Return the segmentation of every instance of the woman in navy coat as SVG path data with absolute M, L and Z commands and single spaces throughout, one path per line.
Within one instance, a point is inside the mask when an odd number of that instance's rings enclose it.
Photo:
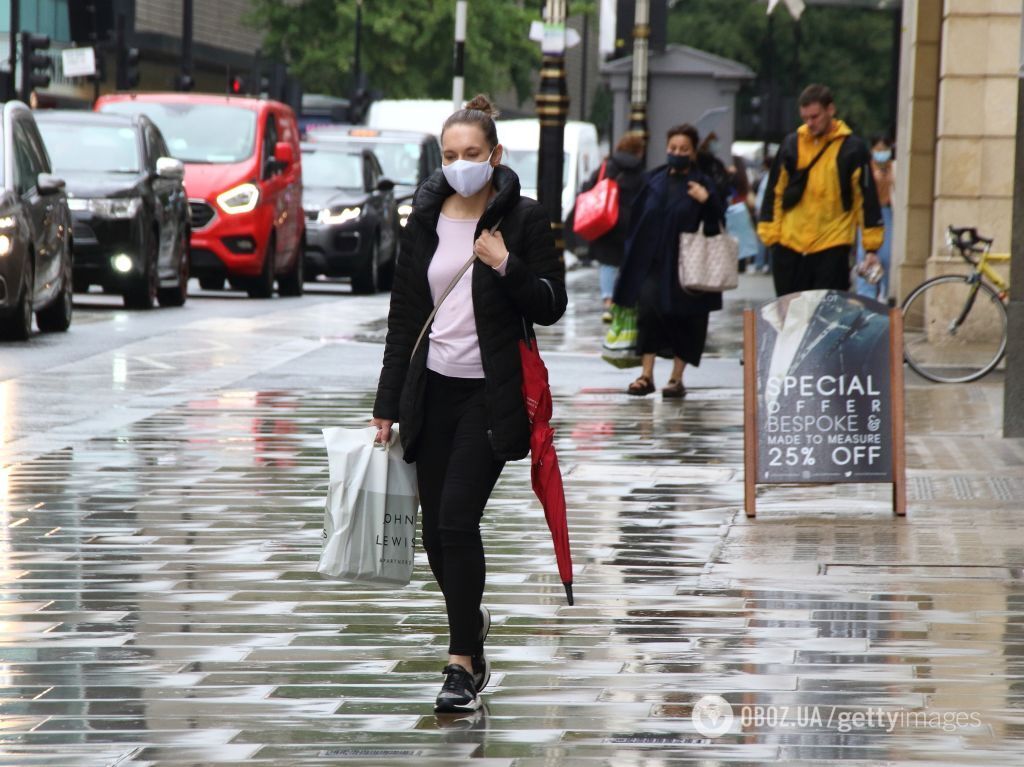
M 626 390 L 631 395 L 643 396 L 654 392 L 654 362 L 657 355 L 673 358 L 672 374 L 661 395 L 666 398 L 682 398 L 686 392 L 682 379 L 686 364 L 699 365 L 705 345 L 710 311 L 722 309 L 722 297 L 720 292 L 686 292 L 680 287 L 678 277 L 679 233 L 696 232 L 701 225 L 705 234 L 712 237 L 720 232 L 724 212 L 713 182 L 698 169 L 696 160 L 699 137 L 695 127 L 685 124 L 668 130 L 667 163 L 648 174 L 646 183 L 633 205 L 630 232 L 613 302 L 620 306 L 638 308 L 638 350 L 642 356 L 642 373 Z

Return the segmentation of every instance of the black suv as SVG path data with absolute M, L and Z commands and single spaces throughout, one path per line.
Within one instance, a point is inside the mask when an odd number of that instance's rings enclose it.
M 149 309 L 157 299 L 161 306 L 182 306 L 187 298 L 189 267 L 190 213 L 183 183 L 184 167 L 180 160 L 173 159 L 157 126 L 146 115 L 123 116 L 80 111 L 37 112 L 36 118 L 54 165 L 67 184 L 68 203 L 74 220 L 74 290 L 84 293 L 91 284 L 99 284 L 106 292 L 121 293 L 127 307 Z
M 331 277 L 351 277 L 353 293 L 370 294 L 389 286 L 398 250 L 399 227 L 393 192 L 394 183 L 386 178 L 374 153 L 367 149 L 358 150 L 344 144 L 302 144 L 303 182 L 303 207 L 306 215 L 305 274 L 310 279 L 322 274 Z
M 72 319 L 72 251 L 71 220 L 64 191 L 64 181 L 52 175 L 49 157 L 30 110 L 20 102 L 8 102 L 2 106 L 2 181 L 0 185 L 0 337 L 24 341 L 31 334 L 34 311 L 40 331 L 67 331 Z
M 412 198 L 417 186 L 442 165 L 440 145 L 436 136 L 428 132 L 370 128 L 363 126 L 333 125 L 318 125 L 308 127 L 306 139 L 311 143 L 326 143 L 346 145 L 356 149 L 370 148 L 379 161 L 385 177 L 395 183 L 394 196 L 397 205 L 400 225 L 404 227 L 412 208 Z

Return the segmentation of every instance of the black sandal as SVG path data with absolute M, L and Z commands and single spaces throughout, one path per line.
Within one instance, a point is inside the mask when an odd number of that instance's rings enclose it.
M 652 380 L 646 376 L 641 375 L 627 387 L 627 394 L 635 396 L 645 396 L 655 391 L 655 387 Z

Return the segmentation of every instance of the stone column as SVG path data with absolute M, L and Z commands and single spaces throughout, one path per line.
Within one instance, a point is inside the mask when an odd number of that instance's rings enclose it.
M 1019 53 L 1022 5 L 1020 0 L 946 0 L 942 25 L 938 115 L 936 127 L 935 200 L 932 228 L 932 259 L 928 273 L 944 272 L 944 233 L 947 225 L 976 226 L 981 234 L 995 238 L 994 251 L 1009 252 L 1011 231 Z M 962 271 L 962 263 L 952 263 L 949 268 Z
M 898 265 L 894 272 L 890 293 L 900 299 L 925 277 L 925 266 L 932 253 L 933 212 L 935 177 L 936 126 L 938 108 L 940 46 L 943 12 L 943 0 L 920 0 L 903 4 L 903 35 L 901 49 L 898 126 L 896 151 L 897 169 L 894 199 L 893 263 Z

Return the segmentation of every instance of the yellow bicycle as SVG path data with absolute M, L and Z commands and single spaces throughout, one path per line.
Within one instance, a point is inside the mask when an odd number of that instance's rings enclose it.
M 934 277 L 918 285 L 907 297 L 902 306 L 904 318 L 904 358 L 912 369 L 924 378 L 941 383 L 958 383 L 975 381 L 989 373 L 1001 362 L 1006 350 L 1008 321 L 1005 303 L 1009 285 L 990 264 L 1009 261 L 1009 254 L 995 254 L 990 251 L 994 240 L 980 236 L 974 227 L 948 227 L 947 241 L 951 249 L 962 257 L 971 267 L 970 274 L 950 274 Z

